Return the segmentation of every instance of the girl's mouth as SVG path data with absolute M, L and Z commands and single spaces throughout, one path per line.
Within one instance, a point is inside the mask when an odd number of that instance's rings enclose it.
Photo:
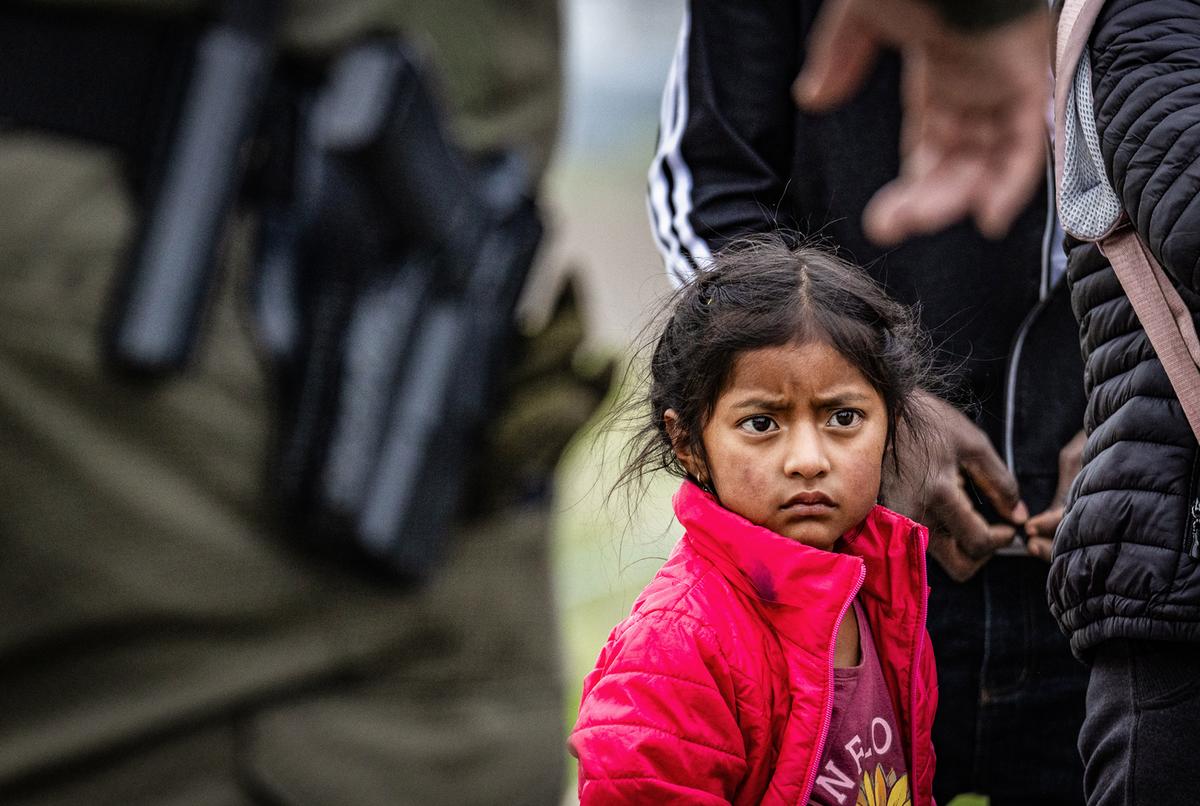
M 817 516 L 826 514 L 837 506 L 831 497 L 820 491 L 801 492 L 787 500 L 781 509 L 792 515 L 801 516 Z

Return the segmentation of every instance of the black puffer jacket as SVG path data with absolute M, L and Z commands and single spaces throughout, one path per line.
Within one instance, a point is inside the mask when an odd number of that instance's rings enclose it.
M 1200 465 L 1196 442 L 1168 380 L 1110 266 L 1094 245 L 1068 241 L 1068 275 L 1072 290 L 1072 304 L 1080 323 L 1088 401 L 1084 469 L 1072 488 L 1067 514 L 1057 533 L 1049 586 L 1051 607 L 1080 657 L 1106 638 L 1128 638 L 1200 641 Z M 1093 30 L 1090 46 L 1096 118 L 1105 168 L 1127 214 L 1194 312 L 1200 312 L 1200 75 L 1200 3 L 1181 0 L 1113 0 L 1106 5 Z

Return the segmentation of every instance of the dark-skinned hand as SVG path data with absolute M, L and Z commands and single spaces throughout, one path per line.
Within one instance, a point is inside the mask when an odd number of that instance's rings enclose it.
M 1044 5 L 996 27 L 968 32 L 947 25 L 931 6 L 918 0 L 832 0 L 824 5 L 810 38 L 807 59 L 793 89 L 798 105 L 811 112 L 825 111 L 848 99 L 866 78 L 880 49 L 893 46 L 901 52 L 903 113 L 900 176 L 879 190 L 864 211 L 864 231 L 880 245 L 893 245 L 910 236 L 936 232 L 970 215 L 985 236 L 1002 237 L 1043 180 L 1049 89 L 1049 19 Z
M 1063 517 L 1066 498 L 1072 483 L 1081 470 L 1083 450 L 1087 438 L 1081 429 L 1061 450 L 1059 456 L 1059 476 L 1055 495 L 1049 509 L 1029 519 L 1025 525 L 1027 550 L 1032 555 L 1049 562 L 1052 555 L 1052 543 L 1055 532 Z
M 884 487 L 885 505 L 927 526 L 930 534 L 930 553 L 952 579 L 963 582 L 975 574 L 998 549 L 1010 544 L 1018 526 L 1024 524 L 1029 514 L 1019 495 L 1017 483 L 982 430 L 957 409 L 935 396 L 924 394 L 918 398 L 918 412 L 925 424 L 918 434 L 901 425 L 895 442 L 901 472 L 890 471 Z M 1008 522 L 988 523 L 974 505 L 966 488 L 967 478 Z

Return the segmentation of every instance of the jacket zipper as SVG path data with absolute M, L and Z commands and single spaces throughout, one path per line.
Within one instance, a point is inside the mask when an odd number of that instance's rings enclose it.
M 920 656 L 924 648 L 928 605 L 928 587 L 926 562 L 918 562 L 920 579 L 918 588 L 919 600 L 919 616 L 913 638 L 913 649 L 910 681 L 910 723 L 911 733 L 910 742 L 911 752 L 909 776 L 910 790 L 913 794 L 913 803 L 916 804 L 914 786 L 916 779 L 916 760 L 918 752 L 924 752 L 918 745 L 918 737 L 917 680 Z M 917 543 L 915 557 L 924 558 L 927 546 L 921 546 L 920 529 L 914 529 L 913 533 Z
M 1200 497 L 1193 499 L 1190 510 L 1190 524 L 1189 533 L 1190 539 L 1189 556 L 1193 559 L 1200 559 Z
M 1198 450 L 1193 461 L 1191 484 L 1193 498 L 1190 505 L 1187 535 L 1188 545 L 1187 549 L 1189 557 L 1193 559 L 1200 559 L 1200 489 L 1200 450 Z
M 805 782 L 799 802 L 808 803 L 818 773 L 829 731 L 832 715 L 833 703 L 835 656 L 837 637 L 842 622 L 864 582 L 866 573 L 865 562 L 859 560 L 860 565 L 858 578 L 849 595 L 843 604 L 834 627 L 827 660 L 827 683 L 829 694 L 822 720 L 815 752 Z

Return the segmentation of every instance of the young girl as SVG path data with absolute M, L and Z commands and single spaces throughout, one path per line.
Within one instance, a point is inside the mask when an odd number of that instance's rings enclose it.
M 758 239 L 729 247 L 679 295 L 652 357 L 650 419 L 631 470 L 635 475 L 660 465 L 685 477 L 673 505 L 686 533 L 626 619 L 613 630 L 584 686 L 581 710 L 569 744 L 578 761 L 581 803 L 767 803 L 889 806 L 930 804 L 934 759 L 930 736 L 936 702 L 934 662 L 926 631 L 925 528 L 876 504 L 897 427 L 917 427 L 913 401 L 927 372 L 927 352 L 909 312 L 884 294 L 864 273 L 821 251 Z

